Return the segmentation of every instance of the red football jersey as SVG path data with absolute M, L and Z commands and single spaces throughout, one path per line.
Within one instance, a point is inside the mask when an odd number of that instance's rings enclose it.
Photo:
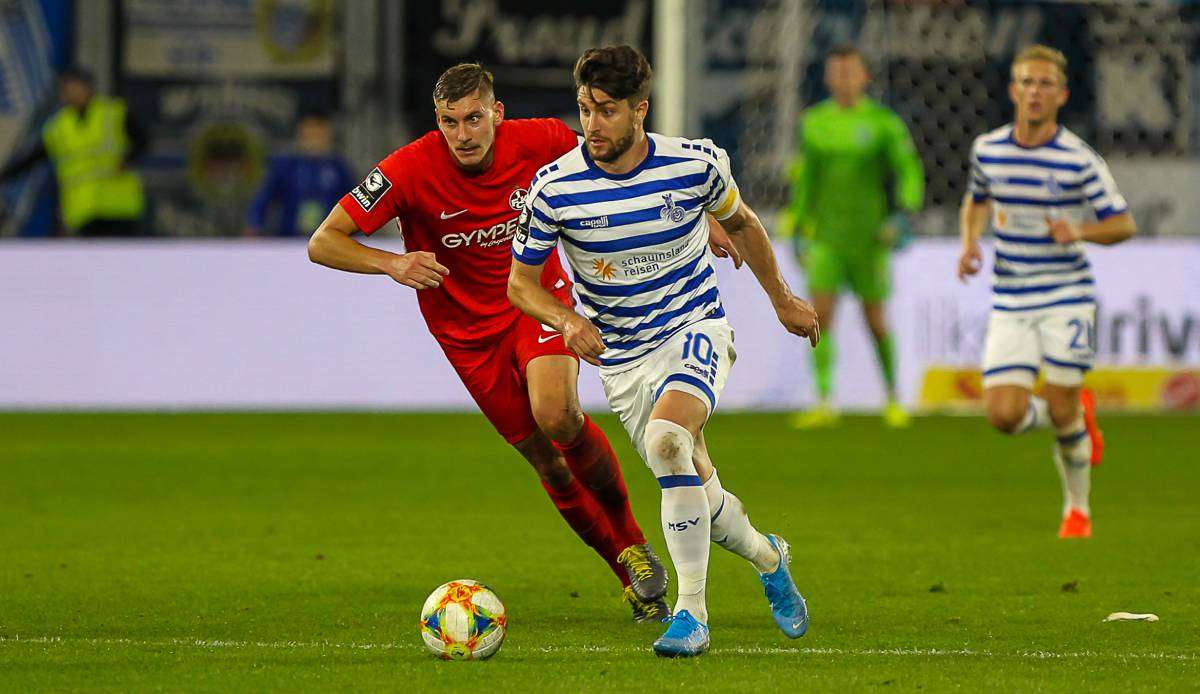
M 492 340 L 515 322 L 520 314 L 507 300 L 507 281 L 511 265 L 511 244 L 530 184 L 537 171 L 578 145 L 577 135 L 558 119 L 503 120 L 495 133 L 493 162 L 487 170 L 475 174 L 458 167 L 440 131 L 432 131 L 389 155 L 339 202 L 361 230 L 369 235 L 394 218 L 398 218 L 407 251 L 430 251 L 450 272 L 440 287 L 417 291 L 420 309 L 434 338 L 466 346 Z M 569 282 L 556 253 L 546 262 L 541 283 L 549 289 L 565 287 Z

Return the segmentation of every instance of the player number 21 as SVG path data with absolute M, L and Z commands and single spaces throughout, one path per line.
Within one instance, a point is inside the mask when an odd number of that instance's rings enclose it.
M 685 337 L 682 359 L 687 360 L 690 354 L 695 357 L 699 364 L 706 366 L 710 365 L 713 359 L 714 347 L 712 341 L 708 336 L 702 333 L 687 333 Z
M 1094 348 L 1095 340 L 1095 326 L 1091 321 L 1078 319 L 1073 319 L 1069 321 L 1068 326 L 1074 329 L 1070 344 L 1070 349 L 1086 349 L 1090 350 Z

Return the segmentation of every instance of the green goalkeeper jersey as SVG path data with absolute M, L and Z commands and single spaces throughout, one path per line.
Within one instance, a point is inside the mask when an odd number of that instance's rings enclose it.
M 853 107 L 843 108 L 830 98 L 806 110 L 799 125 L 799 154 L 792 168 L 793 195 L 790 209 L 794 231 L 811 234 L 811 240 L 845 252 L 861 252 L 877 248 L 881 243 L 881 229 L 889 213 L 889 202 L 886 185 L 889 178 L 895 181 L 895 201 L 899 208 L 908 212 L 920 211 L 924 193 L 924 177 L 922 165 L 906 126 L 895 112 L 864 96 Z

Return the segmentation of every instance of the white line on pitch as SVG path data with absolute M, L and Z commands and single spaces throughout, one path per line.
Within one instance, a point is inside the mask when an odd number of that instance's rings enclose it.
M 826 647 L 715 647 L 710 652 L 743 655 L 780 655 L 785 654 L 867 656 L 1012 658 L 1046 660 L 1051 659 L 1137 659 L 1191 661 L 1200 659 L 1196 654 L 1180 653 L 1105 653 L 1089 651 L 1060 652 L 1039 650 L 1004 652 L 967 649 L 911 648 L 851 649 Z M 314 641 L 257 641 L 195 638 L 176 638 L 153 640 L 121 638 L 59 637 L 13 637 L 0 637 L 0 644 L 56 644 L 83 643 L 93 645 L 123 645 L 143 647 L 177 646 L 204 649 L 248 649 L 253 648 L 295 650 L 328 649 L 373 651 L 418 650 L 417 644 L 394 642 L 375 643 Z M 509 645 L 509 651 L 548 653 L 595 653 L 628 654 L 648 652 L 649 648 L 598 646 L 525 646 Z

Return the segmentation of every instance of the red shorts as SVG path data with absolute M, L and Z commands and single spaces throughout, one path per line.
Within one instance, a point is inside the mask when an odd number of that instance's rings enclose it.
M 514 444 L 529 437 L 538 428 L 532 413 L 525 367 L 535 358 L 548 355 L 565 355 L 579 360 L 565 345 L 560 333 L 549 330 L 523 313 L 514 326 L 495 342 L 477 347 L 465 348 L 441 343 L 446 356 L 482 412 L 509 444 Z M 564 303 L 572 305 L 568 287 Z M 564 300 L 564 295 L 556 291 L 556 296 Z

